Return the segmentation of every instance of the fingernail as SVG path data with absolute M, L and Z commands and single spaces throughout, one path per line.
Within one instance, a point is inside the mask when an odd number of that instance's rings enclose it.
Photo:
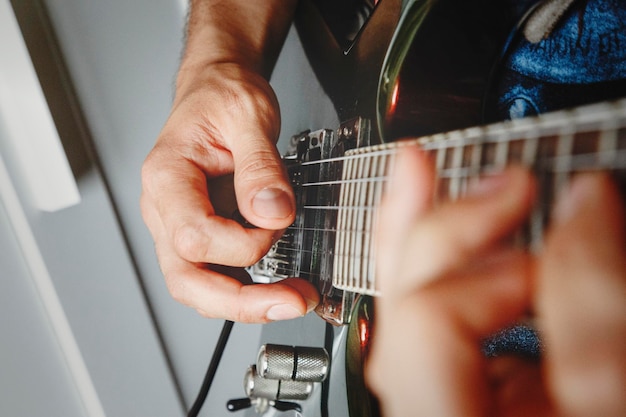
M 573 218 L 579 207 L 581 202 L 592 192 L 594 185 L 593 180 L 587 176 L 581 175 L 573 180 L 568 186 L 559 191 L 557 200 L 553 210 L 553 220 L 557 223 L 564 223 Z
M 302 316 L 302 313 L 293 306 L 289 304 L 280 304 L 273 306 L 267 311 L 266 316 L 268 320 L 275 321 L 285 320 L 297 318 Z
M 493 194 L 503 189 L 508 184 L 509 176 L 505 173 L 495 173 L 482 176 L 474 181 L 470 181 L 466 194 L 466 196 L 473 197 L 481 197 Z
M 266 188 L 257 193 L 252 202 L 252 208 L 256 215 L 266 218 L 284 218 L 289 216 L 293 211 L 292 203 L 290 198 L 287 193 L 280 189 Z

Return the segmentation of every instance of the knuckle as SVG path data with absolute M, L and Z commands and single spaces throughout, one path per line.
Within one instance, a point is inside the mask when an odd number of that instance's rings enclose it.
M 238 169 L 237 176 L 240 181 L 257 183 L 260 181 L 266 181 L 270 180 L 278 182 L 278 181 L 282 181 L 282 168 L 275 153 L 271 150 L 259 150 L 243 159 Z
M 237 242 L 231 242 L 232 237 L 225 236 L 223 241 L 220 245 L 219 240 L 215 234 L 205 233 L 199 224 L 186 222 L 176 228 L 172 238 L 172 242 L 174 249 L 179 256 L 184 259 L 191 262 L 204 262 L 239 267 L 247 267 L 256 263 L 266 254 L 272 241 L 267 242 L 269 243 L 244 240 L 246 236 L 239 236 Z
M 233 80 L 223 79 L 216 88 L 212 89 L 212 94 L 215 94 L 222 108 L 226 109 L 234 114 L 241 114 L 239 112 L 243 112 L 248 115 L 253 115 L 268 109 L 274 109 L 275 101 L 272 91 L 265 87 L 265 80 L 260 81 L 252 79 L 247 79 L 245 83 L 238 79 Z
M 176 165 L 174 162 L 179 156 L 177 152 L 164 150 L 162 146 L 157 145 L 146 158 L 143 163 L 141 169 L 141 183 L 143 192 L 151 196 L 157 196 L 167 189 L 167 185 L 173 181 L 178 179 L 176 176 Z
M 266 321 L 264 317 L 260 317 L 249 305 L 245 304 L 241 304 L 236 307 L 232 313 L 233 317 L 234 317 L 234 321 L 242 323 L 257 323 Z
M 207 241 L 210 237 L 202 234 L 197 226 L 186 221 L 175 229 L 172 239 L 172 243 L 175 250 L 180 257 L 189 261 L 203 261 L 206 256 Z
M 146 191 L 150 189 L 155 176 L 158 172 L 158 165 L 154 159 L 155 159 L 152 153 L 146 157 L 143 163 L 141 168 L 141 172 L 142 188 Z
M 255 317 L 248 311 L 244 308 L 243 307 L 241 308 L 235 312 L 235 321 L 242 323 L 253 323 L 257 321 Z

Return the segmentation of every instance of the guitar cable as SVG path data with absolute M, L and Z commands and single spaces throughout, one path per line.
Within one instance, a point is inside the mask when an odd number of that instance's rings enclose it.
M 327 377 L 322 383 L 321 400 L 320 405 L 320 409 L 321 417 L 329 417 L 329 407 L 328 407 L 330 391 L 330 377 Z M 327 352 L 333 352 L 334 342 L 334 331 L 333 327 L 330 323 L 326 323 L 325 328 L 325 334 L 324 345 Z M 332 366 L 332 353 L 329 357 L 330 362 L 328 366 L 330 370 Z
M 197 417 L 208 395 L 218 367 L 224 352 L 234 323 L 233 321 L 226 320 L 224 323 L 215 348 L 210 362 L 204 377 L 201 387 L 195 400 L 192 406 L 188 412 L 186 417 Z

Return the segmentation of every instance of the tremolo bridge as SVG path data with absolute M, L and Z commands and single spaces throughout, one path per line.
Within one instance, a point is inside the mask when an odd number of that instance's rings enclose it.
M 271 282 L 288 277 L 299 277 L 309 280 L 319 289 L 321 302 L 316 311 L 325 320 L 336 325 L 346 324 L 354 301 L 355 293 L 337 288 L 332 282 L 348 270 L 346 263 L 359 264 L 359 273 L 371 267 L 370 231 L 373 220 L 371 213 L 363 207 L 358 207 L 358 199 L 367 198 L 368 193 L 355 189 L 347 190 L 343 173 L 346 162 L 345 151 L 370 145 L 370 123 L 367 119 L 357 118 L 342 124 L 338 130 L 325 129 L 314 131 L 306 131 L 292 137 L 288 152 L 283 158 L 295 191 L 297 210 L 295 221 L 272 247 L 266 256 L 251 268 L 254 276 L 263 278 Z M 360 210 L 354 221 L 339 202 L 352 198 L 351 211 Z M 347 239 L 342 230 L 348 227 L 360 229 L 356 239 Z

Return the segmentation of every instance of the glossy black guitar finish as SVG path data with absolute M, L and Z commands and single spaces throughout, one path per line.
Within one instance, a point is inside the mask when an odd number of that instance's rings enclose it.
M 483 100 L 492 73 L 499 62 L 500 54 L 519 17 L 519 11 L 511 9 L 507 2 L 499 0 L 466 1 L 462 0 L 416 1 L 411 3 L 389 52 L 382 74 L 378 100 L 378 122 L 381 136 L 387 141 L 403 137 L 424 135 L 482 124 Z
M 415 1 L 383 0 L 376 7 L 354 41 L 343 49 L 311 1 L 301 3 L 297 24 L 304 48 L 319 80 L 335 104 L 340 120 L 347 120 L 359 116 L 373 121 L 372 134 L 380 140 L 389 141 L 401 137 L 422 135 L 476 125 L 483 122 L 483 101 L 491 75 L 499 62 L 505 44 L 523 13 L 537 0 L 529 0 L 511 3 L 503 0 L 419 0 Z
M 348 388 L 347 393 L 347 397 L 350 413 L 355 416 L 380 416 L 380 411 L 378 401 L 373 396 L 369 395 L 365 384 L 364 373 L 365 364 L 368 356 L 371 339 L 373 335 L 374 303 L 372 297 L 361 297 L 355 305 L 352 318 L 348 327 L 346 345 L 346 380 Z
M 296 26 L 307 57 L 325 91 L 332 100 L 340 120 L 345 121 L 358 116 L 375 121 L 376 111 L 376 99 L 379 86 L 380 71 L 402 11 L 402 0 L 383 0 L 378 3 L 365 23 L 354 39 L 348 43 L 344 40 L 336 38 L 333 30 L 329 26 L 313 0 L 302 0 L 299 5 L 296 21 Z

